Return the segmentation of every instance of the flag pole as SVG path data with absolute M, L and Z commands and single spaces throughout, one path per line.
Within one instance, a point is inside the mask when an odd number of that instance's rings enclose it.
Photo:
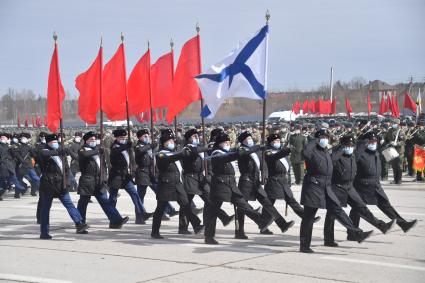
M 263 127 L 262 132 L 262 144 L 265 145 L 266 139 L 266 97 L 264 97 L 263 102 L 263 107 L 262 112 L 263 110 L 262 117 L 262 123 Z M 263 149 L 262 154 L 262 163 L 261 172 L 262 182 L 264 185 L 265 179 L 265 149 Z M 269 24 L 270 14 L 268 9 L 266 12 L 265 18 L 266 20 L 266 25 L 268 26 Z
M 100 61 L 99 88 L 100 92 L 99 96 L 100 120 L 100 141 L 99 148 L 102 149 L 103 145 L 103 141 L 104 129 L 103 120 L 102 99 L 102 83 L 103 63 L 103 38 L 101 35 L 100 46 Z M 103 159 L 104 157 L 102 151 L 99 153 L 100 161 L 99 167 L 100 175 L 100 182 L 103 182 L 103 169 L 104 171 L 103 164 Z
M 151 77 L 151 70 L 150 53 L 150 45 L 149 41 L 147 41 L 149 56 L 149 69 L 148 73 L 149 79 L 149 92 L 150 114 L 150 129 L 151 135 L 153 134 L 154 126 L 153 116 L 152 99 L 152 94 Z
M 199 68 L 198 73 L 199 75 L 202 71 L 201 60 L 200 38 L 200 28 L 199 23 L 196 23 L 197 41 L 198 56 Z M 206 143 L 205 124 L 204 118 L 201 114 L 202 135 L 202 142 L 205 147 Z M 208 165 L 206 160 L 204 160 L 204 165 L 205 175 L 206 177 L 208 173 L 208 169 L 207 167 Z M 204 107 L 204 101 L 202 96 L 200 92 L 201 100 L 200 102 L 201 112 Z
M 171 76 L 172 82 L 174 79 L 174 49 L 173 51 L 174 43 L 172 37 L 170 40 L 171 58 L 171 63 L 172 61 L 171 68 Z M 177 115 L 179 114 L 176 114 L 174 118 L 174 129 L 175 135 L 177 132 Z
M 333 67 L 331 67 L 330 82 L 330 99 L 332 103 L 333 95 Z
M 61 150 L 64 150 L 64 146 L 63 127 L 63 120 L 62 115 L 63 117 L 62 111 L 60 95 L 60 84 L 58 75 L 57 73 L 56 79 L 58 102 L 59 103 L 58 108 L 60 111 L 60 134 L 61 140 L 60 144 Z M 59 72 L 59 68 L 57 50 L 57 41 L 58 37 L 56 32 L 54 32 L 53 35 L 54 42 L 55 48 L 55 56 L 56 56 L 55 60 L 56 66 L 55 66 L 57 71 Z M 63 169 L 63 180 L 62 184 L 64 190 L 65 189 L 67 184 L 65 168 L 65 156 L 61 156 L 62 165 Z
M 127 81 L 126 73 L 125 58 L 125 54 L 124 54 L 123 54 L 124 61 L 124 67 L 123 65 L 124 70 L 125 82 L 125 89 L 126 107 L 126 113 L 127 125 L 128 143 L 132 142 L 131 141 L 130 119 L 129 114 L 128 95 L 127 90 L 127 84 L 126 79 Z M 121 44 L 123 44 L 123 52 L 124 53 L 124 37 L 123 33 L 121 31 Z M 132 171 L 132 165 L 131 158 L 128 166 L 130 174 Z

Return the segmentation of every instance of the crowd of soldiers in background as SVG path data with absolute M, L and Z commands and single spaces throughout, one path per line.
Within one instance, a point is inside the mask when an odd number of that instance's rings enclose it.
M 298 120 L 294 122 L 280 122 L 266 125 L 265 137 L 273 137 L 274 134 L 281 139 L 282 148 L 290 148 L 289 160 L 291 165 L 288 171 L 288 184 L 302 184 L 306 168 L 303 151 L 308 143 L 312 141 L 317 141 L 319 131 L 325 130 L 330 139 L 327 148 L 331 151 L 340 145 L 341 138 L 349 136 L 356 140 L 371 133 L 378 138 L 378 149 L 380 153 L 381 170 L 380 174 L 381 180 L 387 180 L 389 166 L 393 171 L 393 184 L 401 184 L 404 172 L 418 181 L 424 181 L 423 172 L 414 170 L 412 166 L 414 155 L 414 145 L 425 147 L 425 121 L 421 118 L 417 122 L 409 118 L 401 119 L 386 118 L 382 120 L 374 119 L 369 120 L 365 119 L 350 120 L 338 118 L 312 118 Z M 40 153 L 46 146 L 46 137 L 50 137 L 50 142 L 53 138 L 45 132 L 37 130 L 22 130 L 9 128 L 3 130 L 0 136 L 0 201 L 9 192 L 13 192 L 14 198 L 19 198 L 30 190 L 31 196 L 37 196 L 40 183 Z M 102 139 L 100 134 L 83 136 L 91 128 L 74 128 L 64 130 L 63 136 L 57 136 L 59 143 L 64 139 L 69 170 L 66 180 L 67 191 L 77 191 L 79 186 L 78 177 L 81 156 L 79 153 L 87 140 L 91 138 L 95 141 L 105 159 L 106 175 L 111 168 L 111 152 L 118 137 L 111 128 L 106 128 Z M 185 135 L 192 130 L 198 135 L 200 141 L 212 141 L 211 133 L 217 128 L 228 135 L 232 148 L 240 146 L 241 140 L 241 133 L 248 137 L 248 132 L 255 144 L 264 145 L 262 138 L 263 129 L 259 122 L 229 123 L 207 124 L 205 130 L 206 135 L 204 139 L 201 125 L 186 124 L 177 126 L 175 133 L 168 138 L 175 140 L 176 149 L 184 149 L 188 142 Z M 142 133 L 150 133 L 140 127 L 132 127 L 130 140 L 133 146 L 137 145 Z M 156 151 L 162 130 L 168 127 L 156 126 L 152 134 L 152 149 Z M 136 205 L 136 223 L 141 224 L 153 215 L 146 212 L 143 206 L 138 214 Z M 83 222 L 76 222 L 78 232 L 86 232 L 85 217 L 85 210 L 90 198 L 84 200 L 85 204 Z M 176 210 L 168 203 L 162 218 L 166 219 L 177 214 Z M 383 153 L 388 148 L 392 148 L 397 152 L 397 156 L 389 159 Z M 124 220 L 119 217 L 118 225 L 111 224 L 110 228 L 121 227 L 128 219 Z M 225 215 L 227 225 L 234 216 Z M 137 165 L 134 158 L 130 158 L 136 171 Z M 144 192 L 139 192 L 139 197 L 143 198 L 146 191 L 146 187 Z M 191 209 L 197 210 L 191 198 Z M 260 231 L 267 233 L 267 224 Z M 40 223 L 40 212 L 37 211 L 37 219 Z M 199 233 L 203 225 L 197 224 Z M 159 225 L 157 233 L 151 235 L 159 237 Z M 287 230 L 293 223 L 285 225 Z M 116 190 L 115 202 L 119 195 Z M 246 238 L 243 233 L 238 238 Z M 118 131 L 126 132 L 124 128 Z M 12 157 L 10 161 L 6 156 Z

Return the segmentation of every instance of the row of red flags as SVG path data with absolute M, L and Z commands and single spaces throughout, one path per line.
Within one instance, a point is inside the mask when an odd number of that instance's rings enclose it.
M 35 127 L 40 128 L 44 126 L 47 126 L 47 117 L 37 116 L 31 116 L 31 121 L 32 127 Z M 23 122 L 23 127 L 28 128 L 30 124 L 30 120 L 29 119 L 28 114 L 26 114 L 24 124 Z M 18 128 L 21 128 L 21 120 L 20 115 L 18 112 L 17 123 Z
M 127 110 L 129 116 L 133 116 L 143 122 L 150 120 L 150 112 L 153 108 L 153 120 L 156 120 L 157 109 L 161 120 L 164 109 L 168 109 L 166 119 L 170 124 L 176 115 L 193 102 L 201 99 L 200 91 L 194 77 L 201 73 L 200 38 L 199 33 L 183 45 L 177 67 L 174 73 L 174 57 L 173 50 L 159 58 L 155 63 L 151 65 L 150 49 L 138 60 L 127 80 L 126 68 L 125 49 L 124 43 L 121 43 L 118 49 L 111 59 L 103 67 L 103 46 L 100 47 L 97 57 L 88 69 L 76 78 L 76 87 L 80 93 L 78 104 L 78 113 L 81 119 L 89 124 L 96 124 L 97 113 L 102 110 L 110 121 L 127 119 Z M 48 127 L 53 133 L 58 129 L 62 113 L 61 105 L 65 95 L 61 82 L 58 61 L 58 51 L 56 42 L 51 62 L 48 83 L 48 104 L 47 115 Z
M 335 97 L 332 101 L 330 100 L 324 100 L 319 97 L 316 101 L 313 97 L 312 99 L 305 99 L 301 106 L 299 99 L 294 103 L 292 107 L 292 112 L 299 114 L 301 109 L 304 114 L 310 113 L 311 114 L 323 114 L 327 115 L 336 113 L 336 102 Z M 381 95 L 381 100 L 378 114 L 383 115 L 390 111 L 393 117 L 400 117 L 400 111 L 397 98 L 395 92 L 385 95 L 383 92 Z M 409 109 L 413 112 L 416 112 L 416 104 L 413 100 L 408 92 L 405 92 L 404 97 L 404 101 L 403 106 L 405 109 Z M 347 115 L 351 118 L 351 113 L 353 112 L 350 101 L 346 96 L 345 101 L 345 106 Z M 371 94 L 369 91 L 367 99 L 368 116 L 372 112 L 373 108 L 371 101 Z

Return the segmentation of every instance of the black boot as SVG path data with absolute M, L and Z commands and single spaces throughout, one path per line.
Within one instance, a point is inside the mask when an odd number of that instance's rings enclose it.
M 228 225 L 234 220 L 235 216 L 236 215 L 231 215 L 233 216 L 229 216 L 222 222 L 224 227 L 226 227 Z
M 273 232 L 268 229 L 264 230 L 266 231 L 260 232 L 260 234 L 269 235 L 273 235 Z
M 283 233 L 284 233 L 296 223 L 294 221 L 290 221 L 286 223 L 285 224 L 280 226 L 280 228 L 282 232 Z
M 205 243 L 208 244 L 213 245 L 217 245 L 220 243 L 217 241 L 212 237 L 206 237 L 205 239 Z
M 392 228 L 396 221 L 397 220 L 391 220 L 390 222 L 386 223 L 383 221 L 378 225 L 378 229 L 384 234 L 385 234 Z
M 398 223 L 398 224 L 402 229 L 404 233 L 406 233 L 417 224 L 417 220 L 416 219 L 412 221 L 407 222 L 409 221 Z
M 76 233 L 79 234 L 88 234 L 88 231 L 87 230 L 89 226 L 87 224 L 79 223 L 77 224 L 76 225 Z
M 126 217 L 122 218 L 122 220 L 120 222 L 116 223 L 110 223 L 109 228 L 112 229 L 121 229 L 124 224 L 128 222 L 129 218 L 127 215 Z
M 136 214 L 135 224 L 143 225 L 146 224 L 143 218 L 143 215 L 141 214 Z
M 235 232 L 235 239 L 239 239 L 244 240 L 248 239 L 248 236 L 244 233 L 246 232 L 238 230 L 236 231 Z

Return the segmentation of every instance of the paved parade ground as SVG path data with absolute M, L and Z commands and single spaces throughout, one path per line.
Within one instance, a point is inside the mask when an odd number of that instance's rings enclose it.
M 336 240 L 340 243 L 338 248 L 323 247 L 324 210 L 318 211 L 322 218 L 314 227 L 312 247 L 316 254 L 299 254 L 299 225 L 301 221 L 289 208 L 287 218 L 296 221 L 295 226 L 282 236 L 276 224 L 270 227 L 276 233 L 270 236 L 260 235 L 255 224 L 249 219 L 245 226 L 250 240 L 234 240 L 233 235 L 234 223 L 224 228 L 218 220 L 216 239 L 220 242 L 220 246 L 208 246 L 203 243 L 203 235 L 177 235 L 178 217 L 173 217 L 171 221 L 162 222 L 161 232 L 166 240 L 154 240 L 150 238 L 151 220 L 145 225 L 135 225 L 133 206 L 128 195 L 123 190 L 118 201 L 118 207 L 122 214 L 130 216 L 130 221 L 120 230 L 108 230 L 108 222 L 95 200 L 89 205 L 87 221 L 90 226 L 89 235 L 77 235 L 70 218 L 58 200 L 54 201 L 51 212 L 51 233 L 53 241 L 39 240 L 39 227 L 35 222 L 35 215 L 37 198 L 26 195 L 20 199 L 14 199 L 10 193 L 0 205 L 0 282 L 202 282 L 406 282 L 425 282 L 425 183 L 412 182 L 413 178 L 405 177 L 403 185 L 391 185 L 385 182 L 384 188 L 396 209 L 407 219 L 418 219 L 418 225 L 405 235 L 398 226 L 385 236 L 375 230 L 375 234 L 362 244 L 346 241 L 346 234 L 342 226 L 336 224 Z M 153 211 L 156 203 L 153 193 L 148 192 L 145 200 L 148 211 Z M 372 212 L 384 220 L 389 221 L 376 207 L 371 206 Z M 283 214 L 285 202 L 277 201 L 277 207 Z M 299 200 L 300 186 L 293 186 L 294 194 Z M 361 220 L 361 226 L 366 230 L 373 227 Z M 77 193 L 71 193 L 74 203 L 79 199 Z M 224 208 L 231 213 L 232 207 L 225 203 Z M 195 198 L 196 203 L 202 204 L 201 199 Z

